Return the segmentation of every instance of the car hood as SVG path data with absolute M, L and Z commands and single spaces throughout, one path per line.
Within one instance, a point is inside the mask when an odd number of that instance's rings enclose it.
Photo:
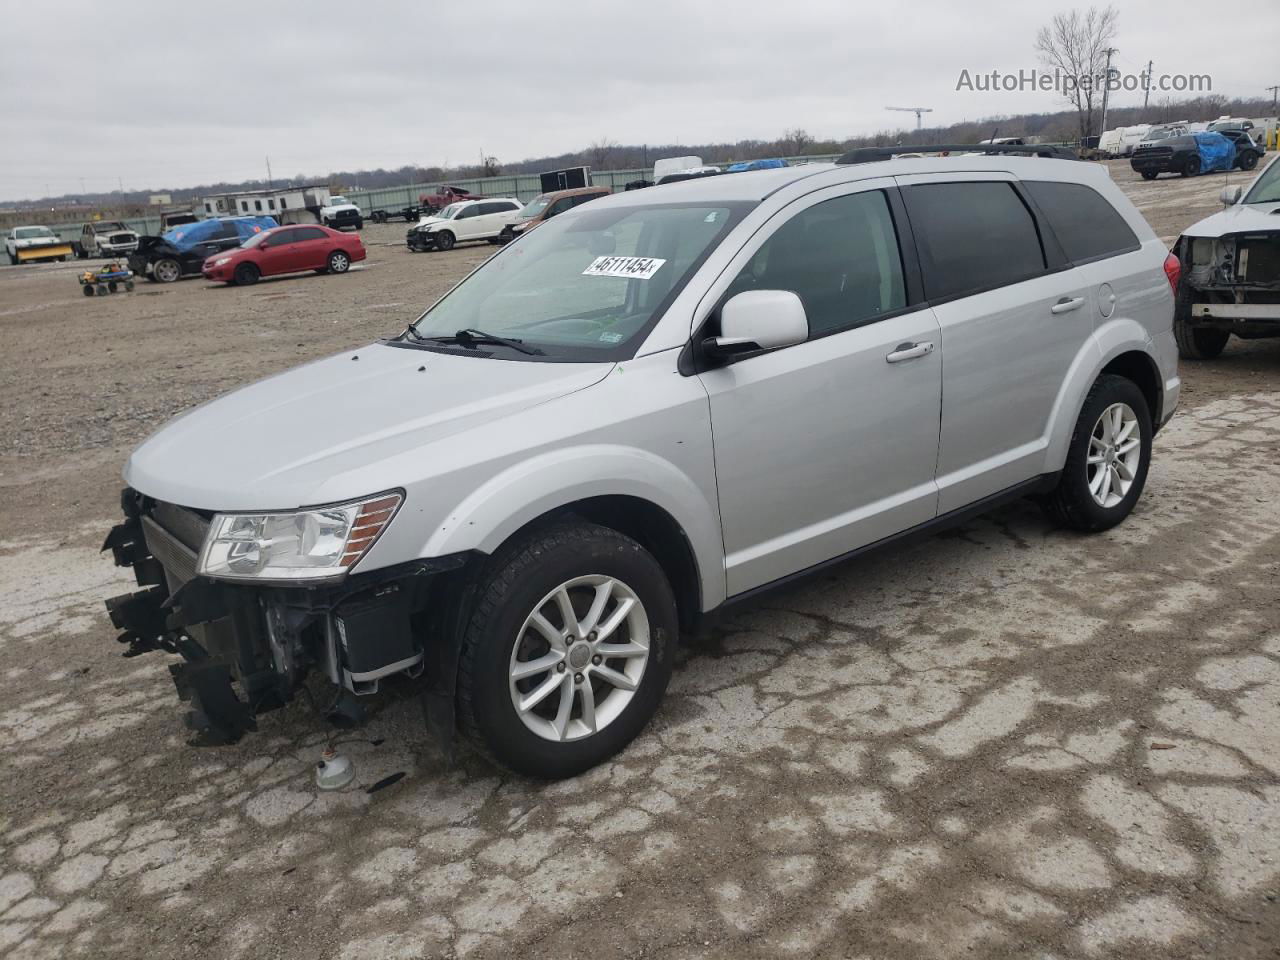
M 1280 201 L 1266 203 L 1233 205 L 1194 224 L 1184 232 L 1183 236 L 1215 238 L 1231 234 L 1264 231 L 1280 231 Z
M 603 379 L 614 364 L 529 362 L 450 355 L 378 343 L 306 365 L 249 385 L 197 408 L 168 423 L 133 452 L 124 470 L 125 483 L 146 495 L 196 509 L 217 510 L 285 509 L 351 499 L 412 482 L 420 476 L 403 476 L 405 457 L 422 458 L 409 469 L 425 472 L 431 462 L 428 447 L 434 442 L 585 388 Z M 380 464 L 400 457 L 396 468 L 369 480 Z
M 417 228 L 426 227 L 440 223 L 447 222 L 446 219 L 434 216 L 422 216 L 416 225 Z

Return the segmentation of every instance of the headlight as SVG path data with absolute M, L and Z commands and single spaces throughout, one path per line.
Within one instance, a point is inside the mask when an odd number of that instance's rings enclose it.
M 368 551 L 391 520 L 402 500 L 402 494 L 390 493 L 359 501 L 286 513 L 246 514 L 219 514 L 214 517 L 199 559 L 199 574 L 220 579 L 272 581 L 299 581 L 341 578 Z
M 218 257 L 214 262 L 213 266 L 220 266 L 224 265 L 229 262 L 230 262 L 231 258 L 229 257 Z

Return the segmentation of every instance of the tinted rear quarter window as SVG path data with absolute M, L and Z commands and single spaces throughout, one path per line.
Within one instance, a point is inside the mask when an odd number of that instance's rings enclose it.
M 1031 214 L 1011 184 L 1004 182 L 956 182 L 913 185 L 903 191 L 922 260 L 926 297 L 931 300 L 940 300 L 1016 283 L 1045 272 L 1046 263 L 1037 227 Z
M 1094 189 L 1083 184 L 1040 181 L 1024 181 L 1024 186 L 1046 219 L 1069 259 L 1077 263 L 1095 260 L 1137 250 L 1141 247 L 1137 236 L 1114 207 Z
M 315 227 L 304 227 L 294 230 L 294 242 L 300 242 L 326 239 L 327 235 L 321 230 Z

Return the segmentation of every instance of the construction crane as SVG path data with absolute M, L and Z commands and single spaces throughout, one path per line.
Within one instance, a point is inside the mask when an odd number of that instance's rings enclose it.
M 915 113 L 917 121 L 917 130 L 920 130 L 922 125 L 922 114 L 928 112 L 932 112 L 932 108 L 916 107 L 905 108 L 899 107 L 891 107 L 886 107 L 887 110 L 903 112 L 911 112 Z

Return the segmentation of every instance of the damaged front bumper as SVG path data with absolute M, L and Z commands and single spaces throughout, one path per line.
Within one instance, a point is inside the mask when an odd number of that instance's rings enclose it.
M 1174 248 L 1183 264 L 1183 276 L 1188 291 L 1186 320 L 1195 326 L 1222 330 L 1244 338 L 1280 336 L 1280 230 L 1226 234 L 1218 237 L 1207 236 L 1182 237 Z
M 197 561 L 210 518 L 201 512 L 158 502 L 127 488 L 121 496 L 125 520 L 109 532 L 102 550 L 111 550 L 117 565 L 132 568 L 140 590 L 105 602 L 127 656 L 158 650 L 179 655 L 183 661 L 169 666 L 180 698 L 192 706 L 186 721 L 202 744 L 231 744 L 256 727 L 256 715 L 289 703 L 309 674 L 323 673 L 336 689 L 325 715 L 336 721 L 353 722 L 363 712 L 355 697 L 376 692 L 383 677 L 403 673 L 415 678 L 428 669 L 439 683 L 428 683 L 428 718 L 452 731 L 453 643 L 424 641 L 427 636 L 448 637 L 442 615 L 450 606 L 444 594 L 448 574 L 467 566 L 469 554 L 427 559 L 349 576 L 338 584 L 275 586 L 224 582 L 197 575 Z M 433 710 L 430 695 L 433 688 L 438 696 Z

